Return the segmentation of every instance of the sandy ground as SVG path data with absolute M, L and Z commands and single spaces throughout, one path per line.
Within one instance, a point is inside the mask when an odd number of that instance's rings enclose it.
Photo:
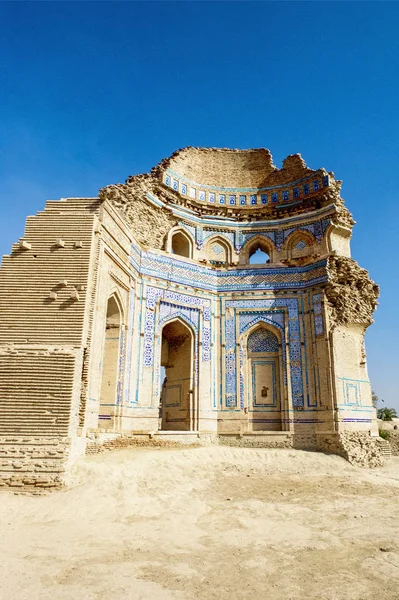
M 0 524 L 1 543 L 0 566 L 0 600 L 136 600 L 209 599 L 340 600 L 399 599 L 399 459 L 392 459 L 384 469 L 366 470 L 352 467 L 341 458 L 308 452 L 285 450 L 261 450 L 213 447 L 181 450 L 123 450 L 85 459 L 75 468 L 73 488 L 46 496 L 1 495 Z

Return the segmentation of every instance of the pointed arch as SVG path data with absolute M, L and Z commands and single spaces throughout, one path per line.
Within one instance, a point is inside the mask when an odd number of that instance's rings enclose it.
M 120 403 L 122 391 L 122 382 L 123 364 L 121 358 L 123 343 L 123 311 L 121 299 L 117 290 L 115 290 L 109 296 L 106 307 L 104 334 L 104 343 L 102 359 L 102 365 L 98 423 L 99 429 L 109 429 L 114 430 L 116 426 L 118 410 L 118 406 Z
M 159 429 L 164 430 L 192 430 L 194 420 L 194 392 L 193 388 L 194 374 L 194 360 L 195 332 L 192 326 L 181 316 L 170 315 L 162 324 L 161 341 L 160 366 L 165 369 L 165 377 L 161 385 L 161 392 L 159 400 Z
M 307 230 L 303 229 L 297 229 L 289 235 L 285 241 L 284 248 L 286 250 L 288 258 L 294 258 L 308 255 L 316 242 L 316 239 L 312 233 Z
M 121 326 L 125 323 L 125 311 L 122 299 L 119 290 L 115 287 L 113 287 L 110 291 L 108 298 L 107 305 L 107 307 L 112 300 L 111 306 L 114 301 L 120 313 L 120 324 Z
M 195 243 L 194 245 L 194 240 L 191 235 L 184 227 L 180 226 L 176 226 L 171 229 L 168 233 L 166 237 L 165 246 L 165 250 L 170 253 L 188 258 L 193 258 Z
M 248 416 L 248 431 L 265 431 L 270 430 L 279 431 L 283 429 L 283 421 L 286 404 L 286 396 L 283 333 L 281 326 L 264 318 L 257 318 L 247 324 L 241 335 L 241 356 L 240 377 L 243 387 L 243 402 L 246 407 Z
M 215 235 L 207 239 L 205 248 L 206 256 L 208 260 L 216 262 L 227 263 L 232 263 L 232 253 L 233 251 L 231 243 L 225 238 L 219 235 Z
M 259 250 L 266 255 L 264 262 L 252 263 L 253 264 L 269 264 L 273 262 L 275 249 L 273 242 L 267 237 L 261 234 L 259 234 L 252 237 L 246 242 L 241 250 L 240 255 L 240 264 L 250 264 L 250 260 L 253 255 Z

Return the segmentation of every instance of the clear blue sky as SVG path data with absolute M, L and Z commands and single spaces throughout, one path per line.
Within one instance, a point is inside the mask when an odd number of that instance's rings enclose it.
M 300 152 L 311 168 L 326 167 L 344 181 L 343 195 L 357 222 L 352 245 L 353 255 L 381 286 L 381 302 L 367 337 L 369 373 L 376 392 L 389 405 L 399 409 L 398 296 L 398 234 L 397 230 L 399 155 L 399 3 L 393 2 L 138 2 L 7 2 L 0 4 L 0 100 L 1 254 L 8 253 L 12 243 L 22 235 L 26 215 L 41 210 L 46 199 L 73 196 L 95 196 L 100 187 L 125 180 L 128 175 L 147 171 L 162 158 L 187 145 L 246 148 L 266 146 L 270 149 L 278 166 L 287 154 Z

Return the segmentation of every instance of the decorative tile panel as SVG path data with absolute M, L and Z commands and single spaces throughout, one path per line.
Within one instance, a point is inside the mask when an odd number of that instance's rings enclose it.
M 307 243 L 301 240 L 295 246 L 296 249 L 300 251 L 302 251 L 307 245 Z
M 281 324 L 282 314 L 272 312 L 279 308 L 285 308 L 288 312 L 289 347 L 292 400 L 294 407 L 304 407 L 304 398 L 302 376 L 302 360 L 298 314 L 298 300 L 294 298 L 289 299 L 251 300 L 228 300 L 225 304 L 226 309 L 225 324 L 225 361 L 226 383 L 226 407 L 237 407 L 236 344 L 237 339 L 236 326 L 236 310 L 242 311 L 246 309 L 250 312 L 258 314 L 252 314 L 252 320 L 238 327 L 241 334 L 257 322 L 263 321 L 277 326 L 280 330 L 282 338 L 282 347 L 285 348 L 284 333 L 284 328 Z M 284 375 L 286 381 L 285 353 L 282 352 Z M 243 316 L 240 311 L 240 322 Z
M 229 205 L 235 205 L 236 203 L 236 195 L 229 195 Z
M 206 199 L 206 195 L 204 191 L 199 191 L 199 200 L 201 201 L 205 201 Z
M 324 334 L 324 325 L 322 311 L 322 294 L 318 293 L 313 295 L 312 301 L 313 305 L 314 321 L 315 332 L 316 336 Z
M 270 331 L 264 328 L 259 328 L 252 333 L 248 338 L 247 345 L 248 352 L 263 352 L 278 352 L 279 348 L 278 338 Z
M 261 203 L 262 205 L 266 205 L 268 202 L 268 198 L 267 194 L 261 194 Z
M 242 206 L 246 205 L 246 196 L 244 195 L 240 195 L 240 205 Z
M 256 205 L 257 203 L 257 195 L 253 195 L 255 194 L 251 195 L 250 196 L 250 204 L 252 205 Z
M 154 357 L 154 346 L 155 326 L 156 322 L 155 315 L 155 310 L 158 299 L 160 302 L 160 309 L 158 317 L 158 328 L 165 321 L 168 316 L 171 319 L 180 315 L 182 319 L 188 322 L 198 332 L 199 328 L 200 310 L 202 313 L 202 329 L 207 331 L 202 341 L 202 362 L 210 361 L 210 301 L 205 299 L 153 287 L 147 287 L 147 294 L 144 339 L 144 366 L 149 367 L 153 365 Z
M 218 198 L 219 200 L 219 204 L 225 204 L 226 202 L 226 196 L 223 194 L 219 194 Z
M 283 201 L 288 201 L 289 199 L 289 191 L 283 191 L 282 193 L 282 197 Z

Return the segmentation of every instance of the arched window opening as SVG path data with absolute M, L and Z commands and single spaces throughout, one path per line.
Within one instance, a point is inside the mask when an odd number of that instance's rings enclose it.
M 191 330 L 178 319 L 165 325 L 162 332 L 161 363 L 161 393 L 159 407 L 159 430 L 191 430 L 193 392 L 192 387 L 192 358 L 193 336 Z
M 105 339 L 102 366 L 102 374 L 100 394 L 99 421 L 99 428 L 106 429 L 114 429 L 114 417 L 116 412 L 118 387 L 120 351 L 121 319 L 121 313 L 117 302 L 114 296 L 108 299 L 105 328 Z
M 192 246 L 191 242 L 187 236 L 182 232 L 177 232 L 173 235 L 172 240 L 171 249 L 174 254 L 189 258 L 193 257 L 192 256 Z
M 254 246 L 251 250 L 249 254 L 249 264 L 267 264 L 271 262 L 269 254 L 262 249 L 261 248 L 259 244 L 258 246 Z

